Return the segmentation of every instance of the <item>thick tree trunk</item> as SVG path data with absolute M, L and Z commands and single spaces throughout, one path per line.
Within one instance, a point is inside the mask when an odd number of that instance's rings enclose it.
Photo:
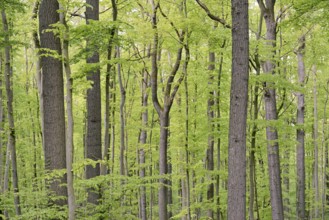
M 284 219 L 282 195 L 281 182 L 281 176 L 279 154 L 278 133 L 276 128 L 272 126 L 267 126 L 266 130 L 267 146 L 269 178 L 270 186 L 271 203 L 272 211 L 272 220 L 280 220 Z M 266 40 L 272 54 L 271 59 L 267 60 L 263 65 L 263 70 L 265 74 L 275 74 L 275 62 L 273 59 L 275 58 L 276 38 L 276 24 L 274 10 L 275 0 L 267 0 L 265 5 L 263 0 L 257 0 L 265 20 L 266 26 Z M 270 122 L 278 119 L 276 104 L 276 94 L 275 89 L 273 83 L 266 82 L 264 88 L 265 116 L 266 120 Z
M 249 59 L 248 12 L 248 0 L 232 0 L 232 65 L 231 91 L 230 100 L 230 111 L 229 134 L 228 171 L 228 214 L 227 219 L 229 220 L 246 219 L 246 131 L 248 96 L 249 63 Z
M 304 141 L 305 135 L 304 130 L 302 126 L 304 126 L 305 108 L 304 94 L 298 91 L 297 96 L 298 100 L 297 109 L 297 125 L 302 127 L 297 127 L 297 143 L 298 141 L 297 148 L 296 160 L 297 166 L 297 219 L 304 220 L 306 216 L 305 215 L 305 156 Z M 305 36 L 300 37 L 300 45 L 297 52 L 298 64 L 298 80 L 299 84 L 303 87 L 305 82 L 305 68 L 303 59 L 304 55 L 305 41 Z
M 100 79 L 100 70 L 98 67 L 87 73 L 87 80 L 91 81 L 91 87 L 87 91 L 87 119 L 86 142 L 86 158 L 96 161 L 102 159 L 101 140 L 101 102 Z M 88 5 L 86 8 L 86 21 L 88 25 L 90 20 L 99 20 L 99 0 L 85 0 Z M 87 39 L 87 50 L 93 55 L 89 55 L 87 59 L 87 64 L 99 64 L 99 54 L 96 48 L 92 48 L 90 41 L 92 39 Z M 100 164 L 97 162 L 96 166 L 88 165 L 86 167 L 86 178 L 89 179 L 100 175 Z M 93 189 L 88 189 L 88 202 L 90 203 L 97 204 L 100 197 L 100 194 Z
M 42 84 L 42 93 L 43 125 L 43 142 L 45 158 L 45 166 L 48 171 L 59 169 L 66 169 L 65 136 L 65 123 L 64 100 L 63 75 L 62 62 L 57 58 L 47 55 L 47 50 L 52 50 L 61 56 L 61 46 L 60 39 L 51 31 L 47 31 L 45 30 L 53 29 L 51 25 L 59 22 L 59 15 L 57 11 L 59 10 L 59 5 L 57 0 L 43 0 L 40 5 L 39 16 L 39 29 L 41 49 L 40 56 L 41 54 Z M 58 180 L 50 181 L 50 190 L 57 196 L 62 196 L 67 197 L 67 188 L 62 184 L 66 184 L 66 175 Z M 61 206 L 66 204 L 66 199 L 57 199 L 52 202 Z M 54 196 L 50 196 L 50 201 Z

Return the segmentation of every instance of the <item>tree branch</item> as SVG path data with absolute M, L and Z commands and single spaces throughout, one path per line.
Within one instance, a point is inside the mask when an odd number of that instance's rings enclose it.
M 257 0 L 259 6 L 262 13 L 264 14 L 264 13 L 267 9 L 263 1 L 264 0 Z
M 220 23 L 225 27 L 231 29 L 231 26 L 228 24 L 227 23 L 224 19 L 220 18 L 217 16 L 211 13 L 208 7 L 203 3 L 199 0 L 196 0 L 196 1 L 201 8 L 207 13 L 208 17 L 215 21 L 219 22 Z

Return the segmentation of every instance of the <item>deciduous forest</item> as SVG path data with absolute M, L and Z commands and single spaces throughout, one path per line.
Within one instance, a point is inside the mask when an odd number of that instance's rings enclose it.
M 323 0 L 0 0 L 0 219 L 93 219 L 126 220 L 179 219 L 183 220 L 220 219 L 237 220 L 329 219 L 329 66 L 329 1 Z

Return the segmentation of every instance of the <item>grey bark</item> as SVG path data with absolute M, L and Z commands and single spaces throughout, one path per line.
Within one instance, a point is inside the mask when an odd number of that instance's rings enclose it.
M 126 168 L 127 170 L 126 163 L 126 156 L 125 158 L 126 152 L 125 133 L 125 112 L 124 110 L 125 106 L 126 94 L 126 90 L 124 85 L 123 78 L 121 70 L 121 65 L 120 62 L 117 66 L 118 79 L 119 83 L 120 91 L 120 175 L 126 175 Z M 120 58 L 120 48 L 118 47 L 116 48 L 117 54 L 117 58 L 121 59 Z
M 72 92 L 73 80 L 71 76 L 71 69 L 69 61 L 70 61 L 69 52 L 69 28 L 66 22 L 66 13 L 60 12 L 60 18 L 61 22 L 65 27 L 62 40 L 63 62 L 66 75 L 66 109 L 67 113 L 66 148 L 66 162 L 67 180 L 68 202 L 68 220 L 75 220 L 75 211 L 76 207 L 75 202 L 75 196 L 73 182 L 74 181 L 73 174 L 73 170 L 72 163 L 73 165 L 74 146 L 73 141 L 74 128 L 73 113 L 72 96 Z
M 266 126 L 267 149 L 269 177 L 272 213 L 272 220 L 280 220 L 284 219 L 282 195 L 281 182 L 281 178 L 280 163 L 279 154 L 278 133 L 276 128 L 272 126 Z M 270 59 L 266 60 L 263 64 L 263 70 L 265 74 L 275 74 L 275 64 L 274 57 L 275 59 L 276 37 L 276 25 L 275 16 L 274 12 L 275 0 L 266 0 L 266 5 L 263 0 L 257 0 L 260 8 L 264 16 L 265 21 L 266 25 L 266 36 L 267 44 L 272 55 Z M 264 86 L 265 117 L 267 121 L 276 121 L 278 118 L 276 104 L 276 92 L 273 83 L 266 82 Z
M 231 0 L 232 8 L 232 73 L 231 84 L 230 107 L 229 132 L 228 163 L 228 214 L 227 219 L 229 220 L 246 219 L 246 130 L 247 114 L 248 92 L 249 66 L 249 58 L 248 7 L 248 0 Z
M 12 182 L 13 186 L 14 198 L 15 212 L 17 216 L 21 215 L 20 198 L 19 191 L 17 168 L 16 142 L 15 129 L 14 120 L 13 99 L 12 80 L 11 47 L 9 43 L 9 31 L 6 13 L 4 10 L 1 11 L 2 16 L 3 30 L 6 34 L 4 39 L 7 45 L 5 47 L 5 72 L 4 70 L 6 88 L 7 102 L 7 114 L 9 126 L 7 147 L 9 151 L 11 156 L 12 168 Z
M 316 74 L 317 70 L 315 65 L 312 66 L 313 82 L 313 111 L 314 120 L 313 129 L 313 138 L 314 152 L 313 173 L 313 186 L 314 194 L 313 217 L 315 218 L 319 218 L 319 205 L 318 205 L 320 201 L 319 190 L 319 178 L 318 173 L 319 173 L 318 169 L 319 165 L 318 156 L 318 120 L 317 99 L 317 85 Z
M 206 167 L 207 169 L 211 174 L 214 169 L 214 146 L 215 142 L 214 137 L 215 128 L 214 124 L 215 114 L 215 94 L 214 90 L 209 91 L 209 96 L 207 102 L 207 107 L 208 123 L 210 128 L 209 131 L 208 138 L 208 142 L 206 158 Z M 215 61 L 215 53 L 210 51 L 209 56 L 209 64 L 208 69 L 210 74 L 208 83 L 209 85 L 213 84 L 214 79 Z M 214 195 L 214 185 L 212 182 L 213 178 L 210 174 L 208 178 L 209 178 L 211 182 L 208 186 L 207 191 L 207 198 L 208 202 L 213 203 Z M 207 217 L 213 220 L 214 216 L 214 212 L 212 209 L 208 209 L 207 212 Z
M 87 78 L 91 83 L 91 87 L 87 91 L 87 118 L 86 141 L 86 147 L 85 151 L 86 153 L 85 157 L 92 160 L 97 161 L 102 159 L 101 130 L 101 102 L 100 75 L 100 71 L 99 67 L 98 67 L 87 73 Z M 86 22 L 89 26 L 89 20 L 99 21 L 99 0 L 85 0 L 88 5 L 86 8 Z M 92 46 L 91 39 L 87 39 L 87 52 L 89 53 L 87 59 L 87 64 L 99 64 L 99 54 L 98 49 Z M 86 167 L 86 178 L 89 179 L 100 175 L 100 164 L 97 162 L 96 166 L 88 165 Z M 95 189 L 90 188 L 88 191 L 88 203 L 98 204 L 100 197 L 100 193 Z
M 182 74 L 175 84 L 173 84 L 176 75 L 180 66 L 182 55 L 183 46 L 183 42 L 185 35 L 185 31 L 179 31 L 175 28 L 177 34 L 179 38 L 180 46 L 177 52 L 176 60 L 170 72 L 163 91 L 164 95 L 163 100 L 163 106 L 161 106 L 158 98 L 158 55 L 159 49 L 158 51 L 159 42 L 157 28 L 157 23 L 158 21 L 157 14 L 159 7 L 159 2 L 155 3 L 153 0 L 151 1 L 152 7 L 152 28 L 154 32 L 152 49 L 151 56 L 151 63 L 152 67 L 151 76 L 151 81 L 152 101 L 155 108 L 158 114 L 160 122 L 159 155 L 159 172 L 160 176 L 159 180 L 158 201 L 159 210 L 158 214 L 160 220 L 166 220 L 169 218 L 169 214 L 167 206 L 168 204 L 168 189 L 167 185 L 169 181 L 167 176 L 168 172 L 168 143 L 169 127 L 170 121 L 169 115 L 172 104 L 179 87 L 184 78 Z
M 110 141 L 111 134 L 110 133 L 111 126 L 110 119 L 111 111 L 110 107 L 111 95 L 110 90 L 111 84 L 110 80 L 111 76 L 112 66 L 110 63 L 107 64 L 107 69 L 105 83 L 105 113 L 104 122 L 105 120 L 104 129 L 104 141 L 103 158 L 106 162 L 110 159 L 109 155 Z M 107 60 L 110 61 L 112 58 L 112 52 L 114 45 L 113 46 L 114 41 L 114 37 L 116 32 L 116 28 L 112 27 L 109 31 L 110 31 L 110 38 L 108 43 L 107 54 Z M 117 19 L 117 14 L 118 14 L 116 2 L 115 0 L 111 0 L 112 6 L 112 20 L 115 22 Z M 101 174 L 103 175 L 107 174 L 109 169 L 108 170 L 107 166 L 103 165 L 102 167 L 101 165 Z
M 185 160 L 186 166 L 185 171 L 186 181 L 185 179 L 181 180 L 182 196 L 182 207 L 183 209 L 187 209 L 187 214 L 185 214 L 182 218 L 182 220 L 190 220 L 191 218 L 191 206 L 190 208 L 191 200 L 191 191 L 190 187 L 191 183 L 190 179 L 190 169 L 188 165 L 190 164 L 190 160 L 189 139 L 189 95 L 187 77 L 187 68 L 189 63 L 190 57 L 189 47 L 188 44 L 185 47 L 186 58 L 185 59 L 183 67 L 183 73 L 185 76 L 184 80 L 185 94 L 185 99 L 186 103 L 185 110 Z
M 148 115 L 148 109 L 147 111 L 148 103 L 148 94 L 147 90 L 149 85 L 149 80 L 148 73 L 145 69 L 143 72 L 143 76 L 141 85 L 142 95 L 142 106 L 144 110 L 142 113 L 142 128 L 140 134 L 139 141 L 141 145 L 139 149 L 139 163 L 141 167 L 139 173 L 140 179 L 144 179 L 146 175 L 145 162 L 145 152 L 144 148 L 147 143 L 147 137 Z M 146 220 L 147 219 L 146 198 L 146 188 L 143 184 L 140 188 L 140 216 L 142 220 Z
M 40 5 L 39 14 L 39 28 L 41 52 L 40 51 L 42 76 L 41 82 L 42 86 L 41 90 L 43 115 L 43 141 L 45 160 L 45 168 L 49 171 L 66 168 L 65 137 L 64 89 L 63 88 L 63 72 L 61 60 L 52 56 L 47 56 L 47 50 L 53 50 L 51 51 L 61 56 L 61 46 L 60 39 L 51 31 L 45 31 L 53 28 L 51 25 L 59 22 L 59 15 L 57 11 L 59 10 L 59 5 L 57 0 L 43 0 Z M 67 188 L 61 184 L 66 184 L 66 176 L 64 176 L 59 179 L 50 182 L 50 190 L 57 196 L 62 196 L 67 197 Z M 66 204 L 66 198 L 53 201 L 55 204 L 61 206 Z M 50 199 L 54 197 L 49 197 Z
M 301 126 L 297 128 L 297 151 L 296 155 L 297 171 L 297 219 L 303 220 L 306 218 L 305 213 L 305 143 L 304 138 L 305 140 L 305 135 L 303 127 L 304 125 L 305 111 L 305 107 L 304 94 L 301 92 L 297 92 L 298 103 L 297 106 L 297 126 Z M 305 40 L 305 36 L 300 37 L 300 45 L 297 52 L 298 66 L 298 79 L 299 85 L 303 87 L 305 83 L 305 69 L 304 60 Z

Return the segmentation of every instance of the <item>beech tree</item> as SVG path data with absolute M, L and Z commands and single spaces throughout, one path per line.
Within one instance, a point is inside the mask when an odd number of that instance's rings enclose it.
M 100 175 L 100 164 L 96 161 L 102 159 L 101 130 L 101 102 L 100 79 L 100 71 L 98 66 L 93 66 L 88 68 L 91 70 L 87 72 L 87 78 L 91 83 L 91 87 L 87 91 L 87 111 L 86 130 L 85 157 L 97 162 L 95 166 L 91 165 L 86 165 L 86 178 L 89 179 Z M 86 21 L 88 25 L 93 22 L 99 20 L 99 0 L 86 0 Z M 92 39 L 87 39 L 87 64 L 99 64 L 99 56 L 98 49 L 94 42 L 92 42 Z M 92 203 L 97 204 L 100 197 L 99 192 L 94 191 L 98 189 L 88 189 L 88 202 Z
M 273 126 L 268 125 L 266 128 L 267 145 L 268 165 L 270 188 L 271 196 L 272 218 L 274 220 L 284 219 L 281 183 L 281 177 L 279 153 L 278 133 L 277 129 L 274 124 Z M 275 74 L 275 60 L 276 37 L 277 25 L 275 15 L 275 0 L 266 0 L 265 2 L 262 0 L 257 0 L 262 14 L 264 18 L 266 26 L 266 34 L 265 38 L 267 42 L 269 52 L 271 55 L 268 59 L 264 61 L 262 66 L 264 74 Z M 275 88 L 271 82 L 265 82 L 264 87 L 265 92 L 264 97 L 266 120 L 270 122 L 275 122 L 278 118 L 276 103 L 276 92 Z
M 287 0 L 283 1 L 265 0 L 254 2 L 231 0 L 217 1 L 213 0 L 177 1 L 139 0 L 133 1 L 63 0 L 59 1 L 7 0 L 0 2 L 0 11 L 4 11 L 8 17 L 8 33 L 4 28 L 0 29 L 0 218 L 21 219 L 207 219 L 304 219 L 309 217 L 327 219 L 328 199 L 328 125 L 326 116 L 328 101 L 328 36 L 327 23 L 329 2 L 322 0 Z M 6 147 L 15 142 L 17 162 L 15 169 L 11 147 Z M 10 80 L 8 95 L 5 89 L 5 77 Z M 312 74 L 312 65 L 316 66 L 316 75 Z M 15 182 L 15 171 L 20 181 Z M 0 18 L 3 28 L 5 19 Z
M 249 63 L 249 55 L 248 10 L 248 1 L 232 0 L 232 37 L 233 41 L 232 48 L 232 73 L 231 84 L 230 107 L 229 143 L 228 166 L 228 219 L 232 220 L 237 219 L 246 219 L 246 131 L 248 95 Z
M 60 58 L 61 54 L 61 45 L 59 37 L 55 34 L 55 30 L 53 25 L 59 22 L 59 15 L 57 11 L 59 10 L 59 4 L 57 0 L 43 0 L 40 5 L 39 12 L 39 23 L 40 45 L 42 89 L 41 87 L 42 103 L 42 116 L 43 139 L 45 166 L 46 170 L 51 171 L 66 168 L 65 137 L 64 95 L 63 76 L 63 72 L 62 63 Z M 62 206 L 66 204 L 67 190 L 66 185 L 66 176 L 62 175 L 57 178 L 47 181 L 49 184 L 51 192 L 57 196 L 61 196 L 61 199 L 50 197 L 51 203 Z

